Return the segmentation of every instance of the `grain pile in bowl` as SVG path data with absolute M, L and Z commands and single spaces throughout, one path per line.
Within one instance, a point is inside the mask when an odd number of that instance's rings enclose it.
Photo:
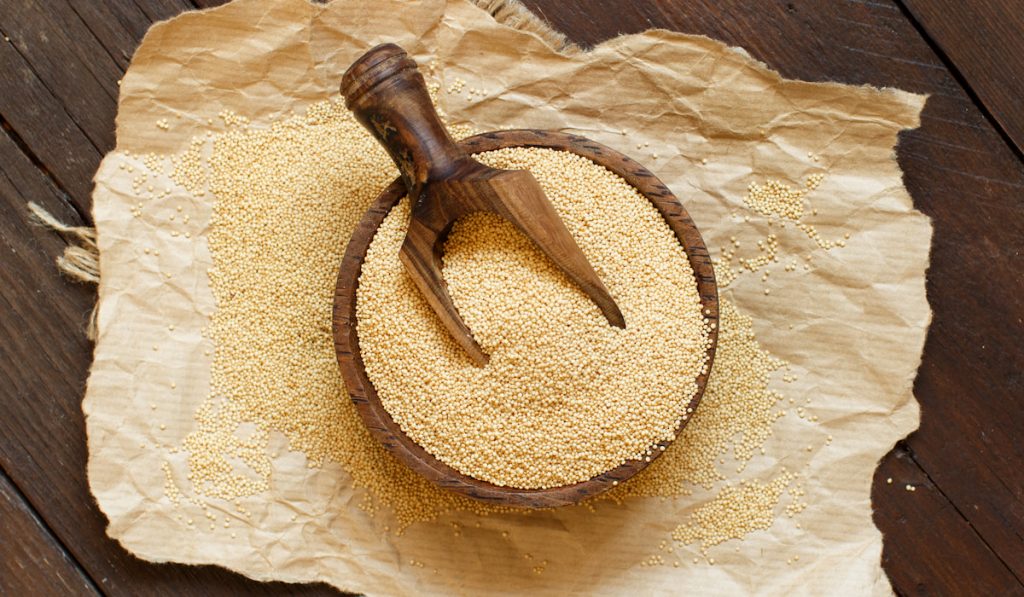
M 407 435 L 440 460 L 463 473 L 494 484 L 527 489 L 541 489 L 582 482 L 632 459 L 650 458 L 658 442 L 671 440 L 697 389 L 696 378 L 707 365 L 710 323 L 705 319 L 692 270 L 683 247 L 655 207 L 622 178 L 581 156 L 549 149 L 513 147 L 477 156 L 487 166 L 532 171 L 627 319 L 625 330 L 610 326 L 595 305 L 512 225 L 488 214 L 474 214 L 456 223 L 444 249 L 444 273 L 453 301 L 491 361 L 484 368 L 475 367 L 442 326 L 405 273 L 397 256 L 409 217 L 408 199 L 399 203 L 382 223 L 369 247 L 357 290 L 358 333 L 364 366 L 385 408 Z

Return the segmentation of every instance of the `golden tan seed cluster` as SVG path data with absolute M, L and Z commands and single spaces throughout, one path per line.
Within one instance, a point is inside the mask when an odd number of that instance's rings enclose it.
M 843 239 L 833 241 L 824 239 L 814 226 L 803 221 L 805 210 L 804 202 L 808 194 L 819 187 L 825 175 L 817 172 L 806 179 L 804 189 L 795 189 L 777 180 L 770 180 L 763 184 L 751 183 L 742 201 L 748 208 L 769 218 L 768 223 L 769 227 L 777 224 L 784 229 L 787 221 L 792 223 L 820 248 L 827 250 L 837 247 L 844 247 L 851 234 L 845 233 Z M 719 286 L 725 288 L 743 272 L 756 272 L 768 265 L 779 261 L 778 253 L 779 243 L 777 234 L 769 233 L 764 239 L 757 241 L 758 253 L 755 257 L 739 257 L 740 243 L 735 236 L 730 238 L 730 245 L 720 249 L 720 257 L 714 261 Z M 794 271 L 797 266 L 795 261 L 785 266 L 785 272 Z M 734 211 L 731 215 L 735 220 L 741 216 Z M 767 282 L 768 276 L 766 272 L 762 277 L 762 282 Z M 804 269 L 810 269 L 810 255 Z M 770 288 L 764 287 L 764 295 L 770 294 Z M 818 209 L 812 209 L 812 214 L 817 215 Z M 743 219 L 748 222 L 751 216 L 747 215 Z
M 765 184 L 751 183 L 748 188 L 748 192 L 742 200 L 752 210 L 772 218 L 777 217 L 784 221 L 779 224 L 785 228 L 785 221 L 795 222 L 797 228 L 803 232 L 821 248 L 826 250 L 845 246 L 845 240 L 830 241 L 822 238 L 814 226 L 801 221 L 804 215 L 804 201 L 808 193 L 818 188 L 824 179 L 824 174 L 816 173 L 807 178 L 803 189 L 794 189 L 778 180 L 769 180 Z M 811 212 L 817 216 L 817 208 Z
M 765 239 L 757 241 L 758 254 L 754 257 L 737 257 L 741 245 L 735 236 L 730 238 L 730 247 L 720 249 L 720 257 L 714 263 L 716 274 L 716 279 L 720 288 L 728 287 L 743 271 L 756 272 L 768 265 L 779 261 L 778 252 L 779 243 L 776 234 L 769 234 Z M 767 273 L 762 276 L 762 281 L 767 281 Z M 741 267 L 738 271 L 734 266 L 736 263 Z
M 204 196 L 206 192 L 208 183 L 208 170 L 203 161 L 203 152 L 206 139 L 197 136 L 191 140 L 188 150 L 179 155 L 172 158 L 173 168 L 171 176 L 176 182 L 191 193 L 198 197 Z
M 159 174 L 163 174 L 165 170 L 164 166 L 165 166 L 166 159 L 162 156 L 151 152 L 142 156 L 143 162 L 147 170 L 153 173 Z M 170 194 L 168 192 L 164 194 Z
M 748 192 L 743 201 L 751 209 L 766 216 L 775 216 L 795 221 L 803 217 L 804 211 L 804 201 L 807 191 L 798 189 L 794 190 L 778 180 L 771 180 L 763 184 L 751 183 L 748 188 Z
M 731 240 L 733 248 L 721 250 L 721 259 L 714 265 L 723 267 L 723 274 L 715 273 L 721 279 L 720 286 L 727 286 L 737 275 L 732 266 L 734 260 L 741 266 L 744 271 L 756 272 L 770 263 L 778 262 L 778 237 L 774 234 L 769 234 L 765 239 L 757 241 L 758 254 L 751 258 L 738 257 L 736 252 L 740 245 L 734 236 Z
M 787 492 L 792 498 L 789 504 L 786 505 L 785 510 L 787 517 L 792 518 L 802 512 L 808 507 L 808 503 L 800 499 L 807 494 L 801 482 L 798 481 L 787 488 Z
M 161 468 L 164 473 L 165 477 L 164 489 L 165 493 L 174 505 L 176 506 L 180 505 L 181 493 L 177 485 L 174 480 L 169 463 L 166 461 L 162 463 Z
M 275 123 L 268 129 L 245 128 L 245 120 L 230 113 L 223 114 L 233 129 L 193 141 L 188 150 L 174 159 L 174 181 L 199 196 L 209 191 L 216 198 L 208 240 L 214 266 L 209 275 L 217 306 L 207 334 L 216 346 L 211 373 L 211 397 L 195 414 L 196 426 L 185 442 L 193 488 L 201 495 L 229 500 L 258 493 L 268 488 L 271 465 L 269 431 L 281 432 L 288 438 L 291 449 L 305 454 L 312 468 L 330 460 L 341 464 L 351 475 L 355 484 L 369 491 L 363 507 L 371 513 L 382 505 L 392 509 L 401 526 L 435 518 L 448 510 L 491 511 L 499 510 L 439 489 L 398 463 L 369 435 L 347 397 L 337 367 L 331 334 L 331 310 L 338 265 L 352 230 L 371 201 L 398 174 L 387 155 L 341 104 L 328 101 L 312 105 L 306 114 Z
M 446 90 L 448 94 L 458 94 L 465 88 L 466 82 L 460 78 L 457 77 L 447 88 Z
M 248 117 L 239 114 L 233 110 L 226 109 L 219 112 L 218 117 L 228 126 L 244 126 L 250 124 L 250 121 Z
M 384 406 L 407 434 L 437 458 L 465 474 L 500 485 L 521 488 L 547 488 L 583 481 L 632 459 L 648 457 L 652 444 L 671 439 L 696 389 L 696 377 L 705 364 L 709 326 L 702 313 L 694 275 L 682 246 L 657 210 L 629 184 L 606 169 L 574 154 L 539 148 L 513 148 L 483 154 L 480 159 L 492 167 L 531 170 L 607 286 L 627 320 L 624 330 L 609 325 L 596 306 L 511 224 L 489 214 L 475 214 L 457 222 L 445 247 L 444 272 L 454 303 L 491 361 L 483 368 L 475 367 L 450 337 L 406 275 L 397 255 L 410 214 L 405 202 L 387 217 L 373 240 L 360 276 L 357 306 L 363 362 Z
M 197 413 L 198 429 L 187 438 L 193 482 L 219 498 L 254 493 L 266 487 L 270 464 L 265 435 L 272 429 L 286 433 L 293 448 L 304 452 L 313 464 L 320 464 L 329 453 L 345 451 L 343 435 L 352 431 L 337 424 L 348 407 L 338 375 L 329 332 L 333 280 L 350 231 L 377 191 L 387 185 L 393 174 L 383 153 L 370 139 L 356 144 L 360 127 L 335 103 L 312 106 L 305 115 L 276 123 L 264 131 L 234 127 L 215 138 L 208 165 L 209 190 L 217 197 L 208 239 L 215 266 L 208 272 L 218 307 L 210 323 L 216 347 L 211 379 L 212 401 Z M 186 176 L 194 171 L 196 144 L 176 166 L 176 174 Z M 225 110 L 220 116 L 230 125 L 246 124 L 244 118 Z M 236 432 L 243 422 L 256 422 L 256 429 L 245 435 Z M 242 471 L 232 463 L 238 458 L 245 463 Z M 198 181 L 185 179 L 184 186 Z
M 610 497 L 617 499 L 629 496 L 672 496 L 687 492 L 694 485 L 709 489 L 717 482 L 726 478 L 719 469 L 722 458 L 730 452 L 739 465 L 739 473 L 772 432 L 772 426 L 781 414 L 774 408 L 783 396 L 768 388 L 770 375 L 785 365 L 761 348 L 755 337 L 751 318 L 740 313 L 729 299 L 723 295 L 720 304 L 720 329 L 712 373 L 700 405 L 682 434 L 663 456 L 633 479 L 613 490 Z
M 783 492 L 795 478 L 795 474 L 785 471 L 781 475 L 765 483 L 755 480 L 744 480 L 737 485 L 724 487 L 716 497 L 696 510 L 687 523 L 678 526 L 672 535 L 675 540 L 685 544 L 701 541 L 701 551 L 707 556 L 708 549 L 730 539 L 739 539 L 752 531 L 769 529 L 774 521 L 776 508 Z

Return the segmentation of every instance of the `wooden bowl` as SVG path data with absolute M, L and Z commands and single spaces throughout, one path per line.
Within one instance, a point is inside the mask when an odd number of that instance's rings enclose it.
M 367 428 L 396 458 L 438 486 L 472 498 L 497 504 L 531 508 L 547 508 L 577 503 L 628 479 L 651 463 L 645 460 L 632 460 L 586 481 L 548 489 L 522 489 L 500 486 L 465 475 L 432 456 L 403 432 L 383 406 L 365 371 L 360 352 L 356 311 L 356 295 L 361 268 L 369 246 L 378 228 L 388 213 L 407 193 L 400 178 L 390 185 L 375 201 L 352 234 L 341 264 L 334 299 L 333 328 L 336 352 L 343 379 L 354 405 Z M 572 152 L 603 166 L 629 182 L 657 208 L 684 247 L 695 274 L 698 290 L 706 318 L 717 324 L 718 316 L 717 286 L 711 260 L 700 233 L 683 206 L 670 190 L 648 170 L 623 154 L 583 137 L 550 131 L 526 129 L 484 133 L 461 141 L 459 145 L 471 153 L 480 153 L 509 147 L 540 147 Z M 698 389 L 687 406 L 696 409 L 704 392 L 717 345 L 717 327 L 711 329 L 706 372 L 697 377 Z M 677 434 L 685 427 L 688 417 L 681 420 Z M 654 450 L 650 462 L 662 453 Z M 657 445 L 667 447 L 669 440 Z

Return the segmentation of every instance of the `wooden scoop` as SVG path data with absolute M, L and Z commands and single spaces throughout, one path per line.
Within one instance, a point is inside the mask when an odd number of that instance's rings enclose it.
M 621 312 L 530 171 L 493 169 L 480 163 L 452 141 L 436 112 L 415 62 L 396 44 L 382 44 L 370 50 L 349 67 L 342 79 L 341 92 L 354 115 L 383 145 L 399 169 L 410 199 L 413 203 L 410 223 L 399 256 L 410 277 L 453 337 L 480 367 L 489 360 L 454 306 L 441 272 L 443 243 L 456 220 L 472 212 L 484 211 L 494 213 L 514 224 L 596 303 L 610 324 L 622 328 L 626 326 Z

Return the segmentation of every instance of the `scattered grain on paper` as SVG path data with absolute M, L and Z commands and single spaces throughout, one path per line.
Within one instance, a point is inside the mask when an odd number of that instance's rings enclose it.
M 231 500 L 261 492 L 269 486 L 271 467 L 270 432 L 279 431 L 289 439 L 289 449 L 302 453 L 313 467 L 337 461 L 367 494 L 361 506 L 372 515 L 382 508 L 392 511 L 398 529 L 460 509 L 486 515 L 500 509 L 440 490 L 396 461 L 368 434 L 347 398 L 338 373 L 331 335 L 331 307 L 338 264 L 350 233 L 368 205 L 396 174 L 386 154 L 339 103 L 323 102 L 300 114 L 259 129 L 232 115 L 223 132 L 194 139 L 185 152 L 171 159 L 173 180 L 198 198 L 210 192 L 215 198 L 208 236 L 213 265 L 209 273 L 217 307 L 205 336 L 213 341 L 210 398 L 195 414 L 195 428 L 184 441 L 191 489 L 206 498 Z M 717 359 L 701 407 L 693 415 L 686 432 L 640 475 L 611 491 L 608 499 L 689 494 L 694 486 L 712 488 L 724 479 L 717 463 L 729 452 L 742 466 L 756 454 L 765 454 L 763 445 L 780 413 L 775 407 L 781 396 L 768 388 L 768 378 L 782 365 L 757 344 L 751 321 L 723 294 Z M 566 309 L 575 325 L 593 326 L 608 335 L 616 334 L 582 295 L 553 272 L 515 234 L 498 224 L 494 239 L 511 239 L 512 265 L 488 265 L 513 279 L 537 268 L 542 282 L 523 285 L 525 289 L 547 290 L 545 309 Z M 768 523 L 768 503 L 777 504 L 776 487 L 784 475 L 741 490 L 739 485 L 721 493 L 716 504 L 749 513 L 736 525 L 714 515 L 714 507 L 682 526 L 676 537 L 710 544 Z M 446 270 L 459 304 L 486 304 L 470 284 L 478 272 L 480 234 L 490 224 L 485 217 L 461 221 L 450 246 Z M 496 335 L 498 322 L 484 323 L 494 316 L 465 312 L 475 332 Z M 776 242 L 764 241 L 761 249 L 767 259 L 751 261 L 755 268 L 773 261 Z M 618 276 L 625 268 L 611 263 L 601 276 Z M 553 192 L 552 200 L 571 206 L 572 201 Z M 515 313 L 497 312 L 507 322 Z

